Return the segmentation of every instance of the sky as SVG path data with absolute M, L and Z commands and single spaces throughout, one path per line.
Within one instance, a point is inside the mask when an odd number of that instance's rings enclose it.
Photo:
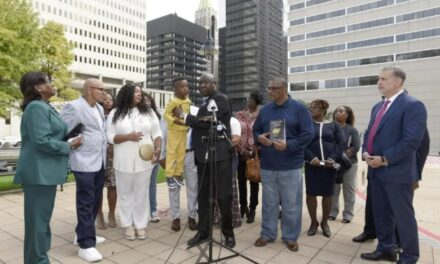
M 191 22 L 195 22 L 195 11 L 197 10 L 201 0 L 147 0 L 147 21 L 172 13 L 177 13 L 177 15 Z M 218 18 L 218 28 L 225 26 L 225 0 L 211 0 L 213 7 L 217 10 Z

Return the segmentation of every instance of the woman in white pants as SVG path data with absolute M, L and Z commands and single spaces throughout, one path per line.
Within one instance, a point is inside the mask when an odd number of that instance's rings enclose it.
M 114 145 L 114 157 L 113 164 L 115 171 L 121 226 L 126 228 L 125 235 L 126 239 L 133 241 L 136 237 L 141 240 L 146 238 L 145 227 L 146 229 L 149 219 L 150 212 L 149 203 L 149 191 L 150 177 L 153 167 L 152 162 L 142 160 L 139 155 L 139 146 L 146 143 L 154 145 L 154 150 L 153 161 L 157 160 L 160 152 L 161 140 L 161 133 L 158 119 L 155 113 L 144 103 L 142 92 L 140 87 L 132 84 L 127 84 L 122 87 L 117 96 L 116 101 L 116 108 L 111 111 L 107 120 L 107 133 L 108 141 Z

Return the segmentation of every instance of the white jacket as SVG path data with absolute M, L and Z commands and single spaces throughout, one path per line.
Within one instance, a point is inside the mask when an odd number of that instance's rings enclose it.
M 140 114 L 139 110 L 135 107 L 130 114 L 125 116 L 123 119 L 119 119 L 116 123 L 113 123 L 113 119 L 116 109 L 113 109 L 110 113 L 107 119 L 107 137 L 109 142 L 114 145 L 114 153 L 113 166 L 115 170 L 127 173 L 136 173 L 150 169 L 153 167 L 150 161 L 145 161 L 140 158 L 138 150 L 140 145 L 146 143 L 154 145 L 153 142 L 157 137 L 162 137 L 158 118 L 152 110 L 151 113 L 144 114 Z M 138 142 L 132 141 L 128 141 L 118 144 L 114 144 L 114 139 L 116 135 L 128 134 L 135 131 L 143 133 L 143 138 Z

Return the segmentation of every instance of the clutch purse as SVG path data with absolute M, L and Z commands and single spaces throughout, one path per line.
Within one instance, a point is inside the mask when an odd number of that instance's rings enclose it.
M 149 161 L 152 159 L 154 150 L 152 145 L 150 144 L 144 143 L 146 144 L 141 144 L 139 147 L 139 155 L 142 160 Z
M 84 125 L 81 123 L 79 123 L 65 136 L 64 140 L 67 141 L 71 138 L 75 138 L 75 137 L 79 136 L 84 129 Z
M 255 158 L 248 159 L 246 162 L 246 173 L 245 175 L 247 179 L 253 182 L 257 183 L 261 182 L 260 165 L 260 160 L 258 156 L 258 152 L 257 150 Z

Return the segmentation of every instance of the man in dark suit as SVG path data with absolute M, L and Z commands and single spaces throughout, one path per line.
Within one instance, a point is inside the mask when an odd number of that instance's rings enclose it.
M 354 240 L 352 241 L 361 243 L 376 238 L 372 208 L 371 201 L 372 194 L 371 193 L 370 186 L 368 183 L 367 188 L 367 195 L 365 209 L 365 223 L 364 228 L 362 233 L 352 239 Z M 418 168 L 419 182 L 422 178 L 422 173 L 427 157 L 429 155 L 430 143 L 429 130 L 426 128 L 421 144 L 417 150 L 416 154 L 417 160 L 417 170 Z M 418 182 L 413 185 L 414 189 L 417 189 L 419 187 Z
M 406 78 L 406 74 L 402 69 L 393 66 L 384 68 L 379 75 L 378 89 L 386 98 L 373 107 L 370 122 L 364 138 L 363 151 L 363 157 L 369 166 L 368 171 L 369 182 L 372 194 L 372 204 L 376 234 L 379 242 L 375 251 L 370 253 L 362 253 L 360 258 L 376 261 L 381 260 L 396 261 L 397 257 L 395 252 L 396 242 L 396 229 L 400 240 L 402 250 L 398 263 L 416 263 L 419 257 L 418 230 L 412 203 L 414 192 L 414 187 L 419 179 L 419 175 L 416 154 L 426 130 L 427 112 L 423 103 L 403 92 L 403 84 Z
M 223 125 L 223 129 L 217 129 L 222 126 L 217 126 L 215 130 L 215 165 L 214 176 L 214 196 L 218 202 L 221 214 L 221 224 L 222 232 L 225 238 L 225 245 L 231 248 L 235 246 L 235 239 L 232 227 L 232 153 L 233 149 L 230 140 L 230 119 L 232 114 L 229 101 L 226 96 L 220 93 L 216 89 L 216 83 L 212 74 L 204 74 L 200 77 L 199 84 L 199 89 L 201 94 L 206 97 L 205 103 L 200 108 L 196 116 L 190 114 L 186 115 L 182 113 L 181 109 L 177 107 L 173 110 L 174 116 L 184 118 L 185 125 L 193 127 L 192 136 L 192 142 L 194 149 L 198 175 L 199 194 L 198 195 L 198 208 L 199 217 L 198 232 L 193 238 L 188 241 L 188 246 L 193 246 L 207 239 L 209 235 L 209 203 L 210 159 L 208 151 L 208 141 L 211 124 L 210 118 L 212 114 L 212 106 L 216 105 L 216 112 L 217 118 Z

